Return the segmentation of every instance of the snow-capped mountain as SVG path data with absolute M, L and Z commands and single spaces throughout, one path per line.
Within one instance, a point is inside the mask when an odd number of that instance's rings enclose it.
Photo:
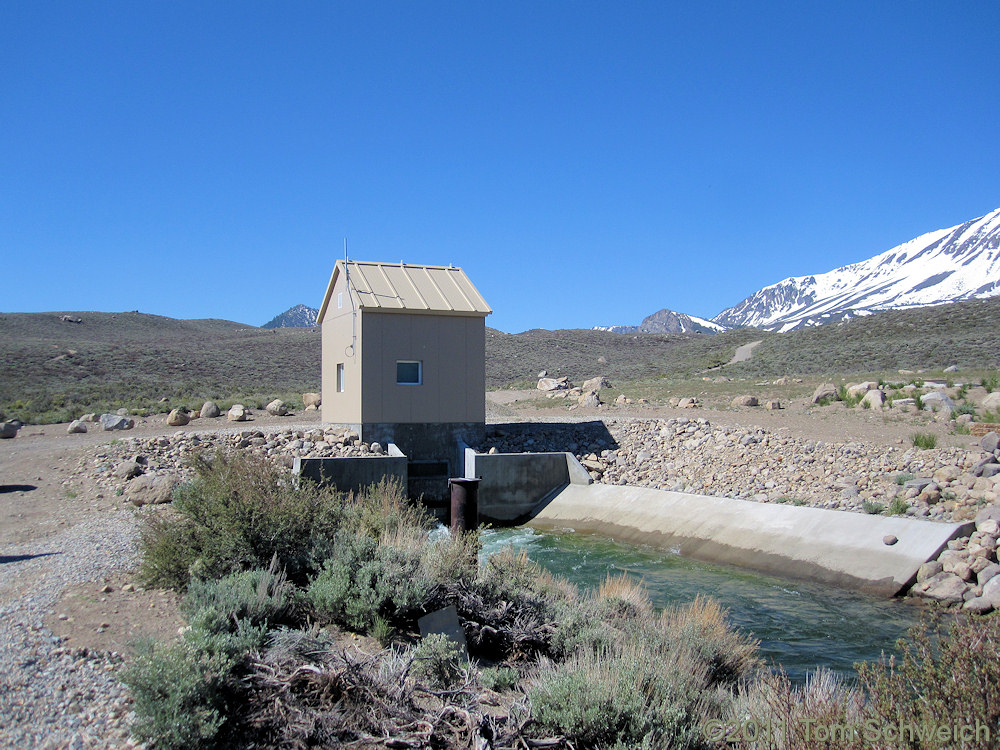
M 593 330 L 601 330 L 619 333 L 708 333 L 712 334 L 728 330 L 724 325 L 698 317 L 672 311 L 665 308 L 648 316 L 637 326 L 595 326 Z
M 672 311 L 665 308 L 646 317 L 638 327 L 640 332 L 653 333 L 717 333 L 729 329 L 724 325 L 698 317 Z
M 755 327 L 782 331 L 840 321 L 881 310 L 931 305 L 1000 295 L 1000 208 L 986 215 L 951 228 L 929 232 L 872 258 L 818 275 L 791 277 L 760 290 L 737 305 L 723 311 L 711 320 L 728 327 Z
M 311 308 L 302 304 L 298 304 L 264 324 L 261 328 L 309 327 L 316 326 L 318 317 L 318 309 Z

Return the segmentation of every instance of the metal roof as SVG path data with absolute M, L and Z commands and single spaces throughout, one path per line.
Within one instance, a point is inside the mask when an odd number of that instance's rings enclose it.
M 321 322 L 338 277 L 343 273 L 348 277 L 351 295 L 358 308 L 390 312 L 429 313 L 474 316 L 487 316 L 492 310 L 461 268 L 440 266 L 337 260 L 319 317 Z

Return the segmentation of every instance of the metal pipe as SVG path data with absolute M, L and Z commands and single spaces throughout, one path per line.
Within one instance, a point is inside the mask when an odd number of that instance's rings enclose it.
M 478 528 L 479 524 L 478 513 L 478 485 L 481 479 L 477 478 L 449 478 L 451 503 L 450 526 L 452 533 L 464 532 Z

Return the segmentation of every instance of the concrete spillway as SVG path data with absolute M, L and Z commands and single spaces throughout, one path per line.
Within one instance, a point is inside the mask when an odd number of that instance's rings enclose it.
M 768 504 L 635 487 L 594 484 L 569 484 L 555 494 L 530 522 L 542 528 L 564 528 L 599 533 L 633 543 L 650 544 L 679 550 L 680 555 L 709 562 L 729 564 L 775 575 L 822 582 L 884 596 L 895 596 L 913 584 L 919 565 L 937 556 L 951 538 L 972 532 L 973 524 L 946 524 L 896 517 L 886 517 L 807 507 Z M 895 544 L 885 544 L 884 537 L 897 537 Z

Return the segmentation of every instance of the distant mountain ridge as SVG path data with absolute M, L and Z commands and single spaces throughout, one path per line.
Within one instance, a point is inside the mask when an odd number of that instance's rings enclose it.
M 954 227 L 929 232 L 864 261 L 844 266 L 822 274 L 787 278 L 760 290 L 708 320 L 664 309 L 649 316 L 638 326 L 596 326 L 595 329 L 620 333 L 686 332 L 715 333 L 736 328 L 751 327 L 782 332 L 843 321 L 885 310 L 930 306 L 1000 295 L 1000 208 Z
M 277 316 L 267 323 L 260 327 L 265 328 L 281 328 L 312 327 L 317 324 L 319 310 L 302 304 L 298 304 Z
M 927 306 L 972 299 L 982 299 L 1000 294 L 1000 208 L 983 216 L 950 228 L 929 232 L 864 261 L 844 266 L 822 274 L 789 278 L 759 290 L 735 306 L 722 311 L 712 321 L 729 327 L 752 327 L 783 331 L 841 321 L 883 310 Z
M 677 312 L 664 308 L 644 318 L 639 326 L 596 326 L 592 329 L 624 334 L 639 333 L 703 333 L 712 334 L 729 330 L 726 326 L 701 318 Z

